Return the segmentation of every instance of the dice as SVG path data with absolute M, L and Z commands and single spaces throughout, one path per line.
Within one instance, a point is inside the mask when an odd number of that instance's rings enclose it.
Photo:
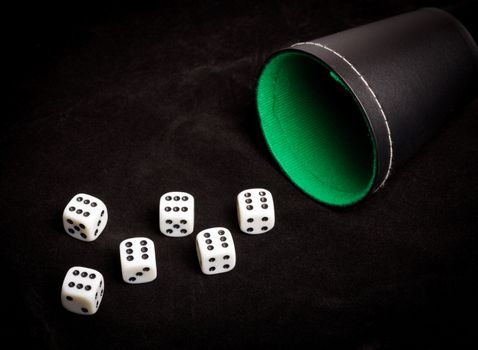
M 155 249 L 153 241 L 144 237 L 133 237 L 125 240 L 120 243 L 120 256 L 122 275 L 124 282 L 132 284 L 137 284 L 150 282 L 156 279 L 157 275 L 157 271 L 155 253 Z
M 271 230 L 275 224 L 275 216 L 273 199 L 271 194 L 268 190 L 259 188 L 245 190 L 239 193 L 236 200 L 238 218 L 240 229 L 242 232 L 250 234 L 257 234 L 264 233 Z
M 99 199 L 87 194 L 81 193 L 74 196 L 69 202 L 65 208 L 63 214 L 63 225 L 65 230 L 70 236 L 83 241 L 95 241 L 103 231 L 108 220 L 108 213 L 105 204 Z
M 68 310 L 74 313 L 86 315 L 92 315 L 97 312 L 102 300 L 104 292 L 104 279 L 101 273 L 93 269 L 79 266 L 74 266 L 68 270 L 64 279 L 61 292 L 61 301 L 63 306 Z
M 186 192 L 167 192 L 160 198 L 159 207 L 159 227 L 161 232 L 167 236 L 172 237 L 182 237 L 188 235 L 193 232 L 194 226 L 194 197 Z
M 209 275 L 226 272 L 232 270 L 236 264 L 236 255 L 234 243 L 231 233 L 229 230 L 223 227 L 216 227 L 201 231 L 196 237 L 196 249 L 201 269 L 204 274 Z

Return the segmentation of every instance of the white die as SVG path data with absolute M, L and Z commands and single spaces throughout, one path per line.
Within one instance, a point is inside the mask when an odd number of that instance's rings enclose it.
M 245 190 L 239 193 L 237 197 L 237 210 L 239 225 L 241 231 L 250 234 L 257 234 L 264 233 L 272 229 L 275 224 L 275 216 L 273 199 L 269 190 L 259 188 Z
M 102 274 L 94 269 L 78 266 L 74 266 L 68 270 L 64 279 L 61 292 L 61 301 L 63 306 L 70 311 L 78 314 L 91 315 L 96 313 L 101 303 L 104 292 L 104 279 Z
M 231 233 L 228 229 L 221 227 L 216 227 L 201 231 L 196 237 L 196 249 L 201 269 L 204 274 L 211 275 L 226 272 L 232 270 L 236 264 L 236 255 L 234 243 Z
M 159 227 L 161 232 L 167 236 L 172 237 L 182 237 L 191 234 L 194 228 L 194 197 L 188 193 L 184 192 L 167 192 L 160 198 L 159 207 Z
M 150 282 L 156 279 L 157 275 L 157 271 L 155 253 L 155 249 L 153 241 L 144 237 L 135 237 L 124 240 L 120 244 L 120 256 L 122 275 L 124 281 L 131 284 L 137 284 Z
M 63 225 L 66 232 L 71 236 L 80 240 L 87 241 L 95 241 L 103 231 L 108 220 L 108 213 L 105 204 L 99 199 L 87 194 L 81 193 L 74 196 L 69 202 L 65 208 L 63 214 Z

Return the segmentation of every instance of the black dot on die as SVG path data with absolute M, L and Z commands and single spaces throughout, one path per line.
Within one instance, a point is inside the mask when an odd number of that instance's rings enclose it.
M 219 230 L 218 233 L 220 235 L 224 235 L 225 233 L 225 231 L 223 230 Z
M 144 246 L 147 245 L 147 241 L 146 240 L 142 240 L 140 243 L 140 245 Z
M 89 204 L 90 202 L 90 200 L 86 199 L 84 200 L 84 204 Z
M 92 202 L 91 205 L 92 207 L 96 207 L 97 205 L 97 203 L 96 202 Z
M 207 239 L 205 242 L 207 243 L 205 244 L 211 244 L 212 242 L 212 240 L 211 239 Z
M 69 224 L 73 224 L 73 221 L 71 219 L 67 219 L 67 221 Z
M 98 229 L 96 229 L 94 235 L 96 236 L 98 233 L 99 232 Z
M 181 220 L 180 223 L 184 225 L 188 223 L 187 222 L 186 220 Z
M 174 231 L 171 229 L 167 229 L 166 232 L 170 234 Z
M 131 261 L 135 258 L 133 256 L 129 255 L 129 257 L 128 255 L 126 259 L 129 261 Z
M 261 200 L 259 201 L 263 202 L 267 202 L 267 198 L 263 197 L 259 199 Z
M 205 234 L 204 232 L 204 237 L 209 238 L 210 237 L 210 233 L 206 232 Z
M 176 224 L 172 226 L 176 229 L 179 229 L 180 227 L 180 225 Z
M 75 232 L 73 229 L 69 228 L 68 231 L 70 234 L 74 234 Z
M 251 205 L 247 205 L 246 208 L 248 210 L 252 210 L 253 208 L 253 206 Z
M 148 248 L 146 247 L 142 247 L 141 250 L 141 252 L 147 252 L 148 250 Z
M 215 260 L 215 258 L 211 258 L 210 257 L 209 262 L 214 262 Z
M 82 272 L 81 275 L 81 277 L 86 277 L 88 275 L 87 272 Z
M 79 226 L 81 229 L 85 229 L 85 225 L 81 224 L 79 224 Z
M 226 248 L 227 246 L 228 248 L 228 243 L 222 243 L 222 247 Z
M 136 276 L 141 276 L 144 274 L 142 272 L 138 272 L 137 271 Z
M 85 290 L 89 291 L 90 289 L 91 291 L 91 286 L 90 285 L 86 285 L 85 288 Z
M 186 201 L 190 198 L 187 196 L 183 196 L 182 199 L 184 201 Z
M 253 218 L 249 218 L 248 220 L 247 218 L 247 222 L 251 223 L 255 220 Z
M 178 212 L 180 210 L 179 207 L 174 207 L 173 210 L 174 212 Z
M 97 224 L 97 226 L 100 226 L 101 222 L 101 220 L 99 220 Z
M 183 207 L 180 209 L 184 212 L 187 212 L 188 210 L 188 208 L 187 207 Z
M 148 254 L 143 254 L 142 257 L 142 259 L 148 259 L 149 255 L 148 257 Z
M 248 204 L 249 204 L 253 201 L 249 198 L 244 201 Z
M 172 220 L 166 220 L 166 224 L 172 224 Z
M 144 270 L 142 271 L 146 272 L 150 271 L 150 268 L 148 267 L 146 267 L 142 269 Z
M 74 299 L 70 296 L 66 296 L 66 298 L 68 301 L 72 301 Z
M 180 232 L 184 234 L 188 232 L 187 231 L 186 229 L 181 229 Z
M 91 214 L 88 212 L 84 212 L 83 215 L 85 217 L 87 217 Z
M 70 206 L 72 207 L 69 207 L 69 211 L 74 211 L 76 208 L 74 206 Z
M 264 217 L 263 216 L 262 221 L 268 221 L 268 217 Z
M 227 260 L 231 257 L 229 255 L 225 255 L 223 258 L 225 260 Z
M 133 252 L 133 250 L 131 249 L 127 249 L 126 252 L 128 254 L 132 254 Z
M 96 307 L 97 309 L 99 305 L 99 301 L 97 301 L 96 303 Z
M 169 201 L 173 198 L 170 196 L 166 196 L 165 199 L 167 201 Z
M 175 196 L 174 199 L 174 201 L 179 201 L 180 199 L 180 197 L 179 196 Z
M 100 293 L 100 296 L 103 296 L 104 293 L 104 289 L 102 289 Z M 101 283 L 100 286 L 101 288 Z
M 252 195 L 248 192 L 247 192 L 243 195 L 246 197 L 250 197 Z
M 264 209 L 267 209 L 268 207 L 268 205 L 267 204 L 263 204 L 260 206 Z
M 100 215 L 102 218 L 104 216 L 105 212 L 103 209 Z
M 77 197 L 77 201 L 80 202 L 84 199 L 80 196 L 81 197 Z
M 96 292 L 95 297 L 96 300 L 98 297 L 98 292 Z
M 212 250 L 215 248 L 211 245 L 210 245 L 208 246 L 207 247 L 208 250 Z
M 78 270 L 74 270 L 73 273 L 73 275 L 77 276 L 78 274 L 79 276 L 79 271 Z
M 264 196 L 267 194 L 263 191 L 262 191 L 260 192 L 259 193 L 260 196 Z
M 211 271 L 215 271 L 215 267 L 211 267 L 210 266 L 209 271 L 213 272 Z
M 165 207 L 165 211 L 167 212 L 171 211 L 171 207 Z
M 84 286 L 80 283 L 76 285 L 77 289 L 82 289 L 83 287 Z
M 231 266 L 227 264 L 223 265 L 224 270 L 225 269 L 227 269 Z
M 75 283 L 73 282 L 71 282 L 67 285 L 70 287 L 74 287 L 75 285 Z
M 76 231 L 80 231 L 80 228 L 78 226 L 74 226 L 74 228 Z
M 224 236 L 220 238 L 220 241 L 226 241 L 227 238 Z
M 132 245 L 132 243 L 130 242 L 126 242 L 125 245 L 127 247 L 131 247 Z
M 88 313 L 88 310 L 85 308 L 81 308 L 81 311 L 84 313 Z
M 269 228 L 267 226 L 263 226 L 261 229 L 264 231 L 265 231 Z
M 80 214 L 84 211 L 81 209 L 77 209 L 76 212 L 78 214 Z
M 82 238 L 86 239 L 87 237 L 85 233 L 82 233 L 80 234 Z
M 137 279 L 134 277 L 130 277 L 129 280 L 131 282 L 133 282 Z
M 252 232 L 253 230 L 253 228 L 249 227 L 249 229 L 248 227 L 246 231 L 248 232 Z
M 93 273 L 89 275 L 90 280 L 91 279 L 95 279 L 96 278 L 96 274 Z

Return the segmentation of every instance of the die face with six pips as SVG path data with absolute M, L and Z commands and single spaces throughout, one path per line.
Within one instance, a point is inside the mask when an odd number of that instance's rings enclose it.
M 132 284 L 138 284 L 150 282 L 156 279 L 157 275 L 157 271 L 154 242 L 146 237 L 132 237 L 121 242 L 119 247 L 120 251 L 120 256 L 122 275 L 124 282 Z
M 97 312 L 101 303 L 104 293 L 104 279 L 101 273 L 93 269 L 79 266 L 74 266 L 67 272 L 62 286 L 61 295 L 61 301 L 63 306 L 68 310 L 74 313 L 85 315 L 92 315 Z
M 87 194 L 81 193 L 74 196 L 69 202 L 65 208 L 63 214 L 63 225 L 65 230 L 70 236 L 80 240 L 89 242 L 97 239 L 105 228 L 108 218 L 108 212 L 105 204 L 100 199 Z
M 192 233 L 194 229 L 194 197 L 188 193 L 184 192 L 179 192 L 170 192 L 166 193 L 160 198 L 159 207 L 159 227 L 161 232 L 168 237 L 183 237 Z
M 216 227 L 201 231 L 196 237 L 196 249 L 201 270 L 204 274 L 209 275 L 227 272 L 233 269 L 236 264 L 236 254 L 234 242 L 230 231 L 223 227 Z
M 274 204 L 272 194 L 268 190 L 261 188 L 254 188 L 245 190 L 239 193 L 236 201 L 239 226 L 242 232 L 250 234 L 261 234 L 269 231 L 275 226 L 275 215 Z

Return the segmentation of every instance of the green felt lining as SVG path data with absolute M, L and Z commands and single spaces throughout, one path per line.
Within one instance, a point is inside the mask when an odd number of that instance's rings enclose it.
M 376 176 L 377 160 L 374 140 L 370 127 L 361 107 L 344 81 L 320 60 L 312 55 L 296 51 L 283 51 L 270 59 L 262 71 L 257 88 L 257 105 L 262 128 L 268 146 L 282 168 L 292 181 L 306 193 L 317 200 L 330 205 L 339 206 L 351 205 L 364 198 L 371 189 Z

